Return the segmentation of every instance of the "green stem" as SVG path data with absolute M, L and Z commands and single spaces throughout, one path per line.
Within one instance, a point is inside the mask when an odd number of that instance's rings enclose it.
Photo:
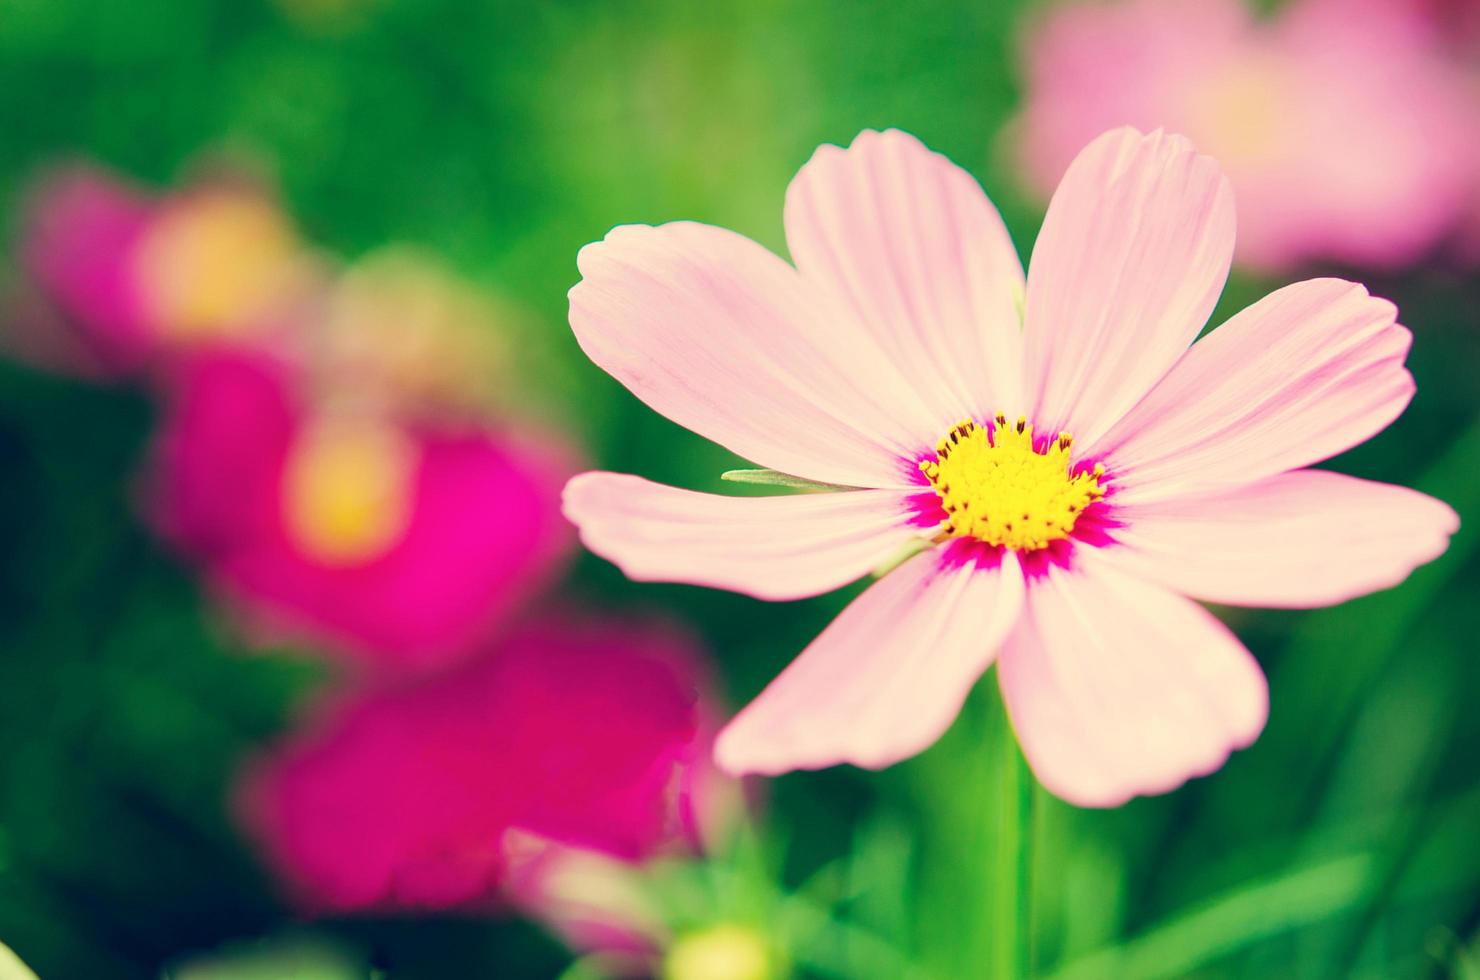
M 1019 903 L 1017 907 L 1017 942 L 1019 975 L 1026 980 L 1033 975 L 1035 967 L 1034 961 L 1035 939 L 1033 908 L 1032 870 L 1036 837 L 1034 833 L 1034 798 L 1037 791 L 1036 781 L 1018 750 L 1015 754 L 1018 774 L 1018 796 L 1017 819 L 1020 830 L 1017 857 L 1017 870 Z
M 1028 980 L 1032 970 L 1031 868 L 1034 780 L 1022 757 L 1004 709 L 1000 707 L 994 713 L 993 739 L 996 758 L 998 823 L 993 864 L 993 961 L 991 975 L 1002 980 Z

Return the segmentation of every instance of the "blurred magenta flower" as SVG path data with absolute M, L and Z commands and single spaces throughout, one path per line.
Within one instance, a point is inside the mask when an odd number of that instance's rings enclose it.
M 1227 277 L 1234 240 L 1233 193 L 1217 165 L 1181 138 L 1123 128 L 1100 136 L 1077 157 L 1051 201 L 1026 277 L 998 214 L 971 176 L 901 132 L 863 133 L 848 150 L 822 146 L 788 188 L 784 218 L 794 268 L 739 234 L 695 223 L 621 227 L 581 251 L 569 317 L 585 353 L 655 410 L 772 471 L 751 476 L 831 492 L 740 498 L 692 492 L 621 474 L 585 473 L 566 486 L 565 507 L 588 547 L 639 580 L 690 582 L 776 600 L 815 596 L 895 563 L 718 736 L 717 761 L 731 773 L 774 773 L 846 762 L 880 768 L 924 749 L 949 725 L 977 678 L 996 658 L 1003 695 L 1026 756 L 1045 786 L 1079 805 L 1113 805 L 1211 771 L 1262 730 L 1268 695 L 1259 666 L 1225 626 L 1187 597 L 1232 604 L 1302 607 L 1328 604 L 1392 585 L 1444 550 L 1458 520 L 1446 505 L 1407 489 L 1304 468 L 1373 436 L 1405 409 L 1415 387 L 1403 364 L 1411 339 L 1391 304 L 1339 279 L 1310 280 L 1274 292 L 1195 344 Z
M 322 707 L 310 724 L 246 771 L 240 792 L 241 816 L 304 908 L 317 912 L 495 906 L 513 858 L 528 876 L 529 840 L 540 840 L 633 862 L 690 840 L 683 813 L 692 805 L 690 772 L 704 756 L 697 653 L 691 640 L 667 625 L 550 616 L 518 628 L 481 658 L 415 686 L 356 695 Z M 537 897 L 526 894 L 517 904 L 538 909 Z
M 698 724 L 685 761 L 675 780 L 671 805 L 675 823 L 662 848 L 649 848 L 644 861 L 635 863 L 630 856 L 581 846 L 522 830 L 506 836 L 507 871 L 504 893 L 512 905 L 545 925 L 573 950 L 600 955 L 604 974 L 651 977 L 654 965 L 676 942 L 673 911 L 660 903 L 655 882 L 682 864 L 725 853 L 732 845 L 748 805 L 740 783 L 713 765 L 712 744 L 720 719 L 708 676 L 692 644 L 673 643 L 665 657 L 700 694 L 695 708 Z M 693 918 L 698 909 L 684 908 L 685 917 Z
M 1085 142 L 1113 126 L 1164 127 L 1185 133 L 1224 166 L 1239 198 L 1238 260 L 1259 268 L 1279 269 L 1320 258 L 1376 267 L 1396 267 L 1416 261 L 1454 231 L 1480 181 L 1480 98 L 1439 42 L 1436 19 L 1415 0 L 1296 0 L 1269 22 L 1257 21 L 1242 0 L 1123 0 L 1113 3 L 1072 2 L 1036 20 L 1026 39 L 1025 103 L 1018 126 L 1009 130 L 1026 179 L 1045 196 Z
M 181 351 L 227 338 L 262 338 L 282 328 L 297 308 L 310 301 L 318 274 L 284 215 L 261 191 L 248 185 L 221 181 L 200 184 L 156 198 L 96 168 L 77 166 L 54 172 L 32 195 L 20 248 L 23 265 L 65 326 L 65 336 L 26 339 L 47 354 L 65 345 L 71 361 L 52 356 L 49 365 L 110 378 L 135 373 Z
M 211 581 L 265 627 L 315 640 L 379 670 L 442 666 L 474 649 L 502 616 L 549 582 L 569 549 L 571 533 L 559 514 L 558 487 L 573 468 L 573 454 L 556 440 L 468 425 L 438 427 L 319 402 L 292 366 L 260 351 L 222 350 L 193 357 L 175 372 L 147 486 L 154 523 L 180 550 L 202 563 Z

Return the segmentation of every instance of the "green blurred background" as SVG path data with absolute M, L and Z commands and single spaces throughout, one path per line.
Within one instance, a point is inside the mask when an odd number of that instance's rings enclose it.
M 160 187 L 179 180 L 203 152 L 251 160 L 276 181 L 308 238 L 349 259 L 392 241 L 422 245 L 477 283 L 534 311 L 517 336 L 520 388 L 583 438 L 596 464 L 708 490 L 734 459 L 647 410 L 581 356 L 563 320 L 578 248 L 621 222 L 691 218 L 734 228 L 780 250 L 784 185 L 820 142 L 846 143 L 863 127 L 900 126 L 974 172 L 1000 205 L 1025 255 L 1042 212 L 1015 191 L 998 133 L 1017 103 L 1014 43 L 1024 5 L 812 0 L 505 3 L 492 0 L 0 0 L 0 211 L 10 230 L 25 183 L 49 162 L 85 155 Z M 1418 486 L 1453 503 L 1467 523 L 1447 554 L 1400 589 L 1319 613 L 1227 612 L 1271 676 L 1272 714 L 1266 734 L 1213 778 L 1113 811 L 1080 811 L 1036 793 L 1031 888 L 1034 971 L 1057 977 L 1480 977 L 1480 714 L 1468 707 L 1480 683 L 1475 522 L 1480 521 L 1478 283 L 1454 270 L 1426 268 L 1396 279 L 1337 269 L 1396 300 L 1417 337 L 1411 361 L 1420 394 L 1397 426 L 1334 464 L 1347 472 Z M 150 430 L 150 405 L 140 394 L 73 384 L 6 363 L 0 382 L 0 938 L 49 978 L 151 977 L 194 953 L 301 931 L 231 827 L 222 801 L 235 761 L 278 731 L 321 672 L 290 653 L 245 655 L 190 579 L 136 524 L 131 476 Z M 987 729 L 1000 723 L 987 685 L 948 737 L 921 757 L 877 775 L 846 769 L 788 776 L 770 785 L 758 834 L 776 887 L 805 896 L 821 918 L 777 913 L 805 976 L 973 978 L 1001 951 L 988 885 L 1002 870 L 1001 754 Z M 580 560 L 569 587 L 598 606 L 664 609 L 693 623 L 713 646 L 732 703 L 755 694 L 853 594 L 780 605 L 686 587 L 633 586 L 602 561 Z M 332 922 L 312 927 L 395 977 L 555 977 L 569 957 L 531 925 L 448 917 Z M 1235 279 L 1219 318 L 1272 284 Z

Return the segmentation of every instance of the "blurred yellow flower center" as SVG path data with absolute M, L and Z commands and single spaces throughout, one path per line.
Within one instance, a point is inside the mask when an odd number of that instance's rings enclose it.
M 1250 58 L 1232 64 L 1212 77 L 1207 83 L 1189 90 L 1194 130 L 1199 136 L 1200 146 L 1221 161 L 1271 161 L 1283 143 L 1284 120 L 1288 119 L 1288 95 L 1293 86 L 1279 65 L 1266 58 Z
M 920 467 L 939 497 L 948 517 L 941 530 L 946 536 L 973 537 L 988 544 L 1029 552 L 1069 536 L 1082 512 L 1105 493 L 1100 484 L 1104 466 L 1072 475 L 1070 469 L 1071 435 L 1063 432 L 1041 449 L 1034 449 L 1033 428 L 1021 417 L 1012 425 L 999 413 L 992 431 L 964 419 L 936 445 L 936 459 L 921 461 Z
M 284 217 L 265 201 L 241 192 L 209 192 L 166 208 L 141 241 L 135 268 L 151 313 L 169 335 L 182 338 L 215 337 L 250 325 L 277 302 L 299 274 L 297 241 Z
M 417 451 L 413 442 L 401 432 L 379 423 L 334 419 L 311 424 L 296 440 L 285 467 L 283 490 L 284 516 L 289 534 L 309 556 L 330 565 L 352 565 L 380 557 L 400 539 L 411 519 Z
M 680 936 L 670 948 L 664 960 L 662 974 L 663 980 L 769 980 L 776 975 L 770 949 L 763 936 L 753 929 L 734 924 L 721 924 Z

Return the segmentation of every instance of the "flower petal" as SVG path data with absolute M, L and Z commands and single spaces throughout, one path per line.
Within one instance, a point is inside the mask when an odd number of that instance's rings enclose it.
M 1036 393 L 1036 407 L 1028 413 L 1041 433 L 1069 430 L 1086 449 L 1157 382 L 1196 337 L 1212 311 L 1227 276 L 1234 240 L 1233 196 L 1228 183 L 1213 159 L 1197 154 L 1185 138 L 1121 128 L 1099 137 L 1077 156 L 1052 199 L 1030 261 L 1025 312 L 1025 363 L 1031 403 Z
M 1262 729 L 1267 713 L 1267 687 L 1257 663 L 1223 624 L 1190 600 L 1084 561 L 1072 572 L 1056 566 L 1029 582 L 1025 616 L 1004 644 L 998 667 L 1003 695 L 1024 752 L 1038 779 L 1057 796 L 1080 806 L 1116 806 L 1136 795 L 1168 792 L 1190 777 L 1207 774 L 1222 765 L 1231 749 L 1248 746 Z
M 1123 504 L 1255 481 L 1323 460 L 1374 435 L 1400 414 L 1413 395 L 1413 381 L 1402 365 L 1412 337 L 1396 320 L 1393 304 L 1370 296 L 1362 286 L 1337 279 L 1317 279 L 1286 286 L 1244 310 L 1199 341 L 1175 367 L 1100 443 L 1121 488 Z
M 580 251 L 578 262 L 583 279 L 570 291 L 570 323 L 585 354 L 656 411 L 760 465 L 821 482 L 868 487 L 908 485 L 907 461 L 940 435 L 909 385 L 851 316 L 812 288 L 787 263 L 741 235 L 706 225 L 684 222 L 656 226 L 622 226 Z
M 822 145 L 788 187 L 785 212 L 787 243 L 793 259 L 804 278 L 829 291 L 897 362 L 932 410 L 942 432 L 968 415 L 981 419 L 998 410 L 1020 412 L 1020 313 L 1024 288 L 1022 265 L 998 212 L 971 175 L 903 132 L 862 132 L 847 149 Z
M 869 588 L 839 615 L 800 656 L 721 732 L 715 748 L 718 765 L 732 774 L 758 773 L 775 774 L 801 768 L 819 768 L 845 762 L 870 768 L 884 767 L 923 750 L 941 735 L 955 717 L 972 686 L 994 658 L 999 641 L 1011 627 L 1021 609 L 1023 586 L 1020 566 L 1010 551 L 997 567 L 989 567 L 953 546 L 914 558 Z
M 1331 604 L 1399 584 L 1415 567 L 1442 554 L 1458 525 L 1458 516 L 1444 503 L 1412 490 L 1324 471 L 1306 470 L 1276 476 L 1253 485 L 1117 511 L 1125 525 L 1114 534 L 1125 547 L 1105 549 L 1105 557 L 1131 573 L 1206 601 L 1243 605 L 1299 608 Z
M 574 477 L 565 488 L 565 515 L 580 528 L 583 543 L 593 552 L 617 564 L 629 578 L 641 581 L 682 582 L 736 591 L 764 599 L 795 599 L 824 593 L 858 579 L 897 554 L 911 539 L 916 510 L 908 504 L 908 494 L 891 490 L 865 490 L 764 497 L 734 497 L 683 490 L 624 474 L 593 472 Z
M 42 353 L 61 353 L 61 364 L 114 377 L 137 371 L 147 364 L 159 345 L 158 326 L 149 316 L 132 260 L 156 213 L 155 203 L 131 186 L 105 172 L 84 166 L 73 166 L 55 172 L 35 189 L 27 205 L 19 257 L 29 274 L 65 316 L 72 330 L 61 337 L 36 338 Z M 60 346 L 76 340 L 76 351 Z

